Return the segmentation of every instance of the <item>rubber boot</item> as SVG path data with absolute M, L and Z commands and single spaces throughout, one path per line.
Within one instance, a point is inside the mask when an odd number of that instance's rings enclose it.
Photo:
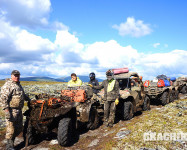
M 9 139 L 7 139 L 6 150 L 15 150 L 14 147 L 13 140 Z

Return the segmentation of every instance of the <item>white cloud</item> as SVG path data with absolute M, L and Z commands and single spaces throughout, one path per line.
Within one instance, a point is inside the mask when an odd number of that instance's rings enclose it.
M 155 48 L 156 48 L 161 44 L 159 43 L 154 43 L 153 46 Z
M 60 48 L 66 50 L 67 48 L 70 52 L 74 52 L 77 53 L 81 51 L 84 47 L 84 45 L 78 42 L 78 38 L 68 32 L 68 30 L 60 30 L 62 31 L 57 31 L 56 39 L 55 41 L 55 45 L 56 45 Z
M 20 70 L 23 76 L 69 76 L 73 72 L 74 72 L 80 75 L 88 75 L 90 72 L 95 71 L 97 77 L 101 78 L 105 78 L 105 71 L 110 68 L 125 67 L 129 67 L 131 71 L 136 71 L 140 74 L 144 76 L 144 79 L 151 79 L 155 76 L 159 74 L 165 74 L 171 76 L 173 75 L 178 76 L 183 75 L 187 75 L 187 65 L 186 61 L 187 57 L 187 51 L 183 50 L 174 50 L 170 52 L 166 53 L 162 53 L 148 54 L 140 53 L 130 45 L 125 47 L 122 46 L 114 40 L 112 40 L 105 42 L 97 42 L 87 45 L 80 43 L 78 38 L 67 30 L 59 30 L 56 35 L 56 39 L 53 43 L 47 39 L 44 39 L 18 27 L 14 27 L 4 21 L 0 20 L 0 24 L 2 28 L 0 28 L 0 35 L 2 35 L 0 39 L 0 60 L 1 64 L 0 66 L 1 76 L 7 76 L 14 69 Z
M 0 62 L 2 63 L 9 62 L 7 63 L 14 62 L 20 62 L 24 61 L 25 62 L 33 60 L 34 61 L 41 61 L 43 60 L 42 55 L 45 54 L 53 52 L 55 48 L 55 45 L 47 39 L 43 39 L 42 37 L 34 35 L 35 34 L 29 33 L 29 32 L 18 27 L 11 26 L 10 23 L 5 22 L 5 21 L 0 19 L 0 27 L 1 25 L 0 31 L 1 35 L 2 35 L 0 39 Z
M 4 38 L 6 36 L 2 33 L 0 33 L 0 39 Z
M 129 66 L 131 62 L 132 63 L 133 63 L 135 59 L 139 57 L 137 50 L 133 49 L 131 46 L 123 47 L 119 45 L 116 41 L 112 40 L 111 40 L 107 42 L 97 42 L 87 46 L 86 50 L 82 53 L 82 58 L 86 60 L 94 60 L 94 59 L 98 60 L 99 66 L 103 68 L 105 67 L 107 68 L 111 68 L 121 66 Z
M 113 28 L 118 30 L 119 34 L 119 35 L 124 36 L 129 35 L 133 37 L 139 37 L 147 35 L 151 33 L 152 31 L 152 29 L 151 29 L 149 24 L 144 24 L 142 20 L 137 20 L 137 21 L 132 17 L 128 17 L 126 22 L 124 23 L 119 24 L 121 25 L 116 25 L 116 24 L 112 26 Z
M 0 66 L 1 78 L 10 74 L 13 69 L 17 69 L 21 71 L 22 76 L 68 76 L 73 72 L 74 72 L 80 75 L 87 75 L 91 72 L 94 71 L 99 78 L 105 78 L 105 71 L 110 68 L 129 67 L 131 71 L 137 71 L 139 74 L 144 75 L 144 79 L 150 79 L 159 74 L 173 75 L 178 76 L 183 75 L 187 75 L 187 51 L 183 50 L 176 50 L 166 53 L 160 53 L 150 54 L 140 53 L 130 45 L 125 47 L 120 45 L 117 41 L 111 40 L 104 42 L 101 41 L 85 45 L 81 43 L 76 35 L 69 32 L 69 28 L 60 22 L 56 22 L 48 23 L 48 17 L 50 10 L 50 0 L 30 0 L 26 1 L 0 0 Z M 119 34 L 124 36 L 126 35 L 130 35 L 134 37 L 138 37 L 150 34 L 152 31 L 148 24 L 144 24 L 143 21 L 128 17 L 126 22 L 119 25 L 114 25 L 113 28 L 119 30 Z M 22 29 L 21 25 L 34 27 L 39 26 L 45 26 L 44 29 L 56 29 L 56 39 L 52 43 L 49 39 L 45 39 L 26 30 L 27 29 Z M 155 48 L 161 44 L 159 43 L 155 43 Z M 27 14 L 32 14 L 29 18 Z
M 44 49 L 49 50 L 53 50 L 54 48 L 54 44 L 47 39 L 43 39 L 42 37 L 38 36 L 35 35 L 30 33 L 25 30 L 21 30 L 16 36 L 15 42 L 16 48 L 17 50 L 22 51 L 36 51 Z
M 167 48 L 168 48 L 168 44 L 164 44 L 164 47 Z
M 9 0 L 1 0 L 0 3 L 0 7 L 1 11 L 0 12 L 0 16 L 9 21 L 14 25 L 24 25 L 32 28 L 38 26 L 44 26 L 48 24 L 48 19 L 51 5 L 50 0 Z

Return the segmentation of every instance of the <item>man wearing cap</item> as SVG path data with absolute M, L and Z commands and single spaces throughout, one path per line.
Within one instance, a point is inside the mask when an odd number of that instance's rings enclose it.
M 71 74 L 71 79 L 68 83 L 68 87 L 82 86 L 80 85 L 82 85 L 82 81 L 78 78 L 80 77 L 76 77 L 78 76 L 74 73 Z
M 0 100 L 1 101 L 3 105 L 2 106 L 5 113 L 6 127 L 6 133 L 5 137 L 7 141 L 6 149 L 9 150 L 14 150 L 14 141 L 16 137 L 17 136 L 22 132 L 23 124 L 22 107 L 23 109 L 24 104 L 24 100 L 30 101 L 29 97 L 25 95 L 24 91 L 19 81 L 20 79 L 20 72 L 17 70 L 13 70 L 11 74 L 11 78 L 6 80 L 5 84 L 1 87 L 1 91 Z
M 116 105 L 118 105 L 119 101 L 119 82 L 113 78 L 113 74 L 112 70 L 108 70 L 106 73 L 106 75 L 107 79 L 103 81 L 101 85 L 97 86 L 94 86 L 90 84 L 89 85 L 95 89 L 99 89 L 97 90 L 104 88 L 104 102 L 105 100 L 104 107 L 104 122 L 105 126 L 113 127 L 113 125 L 115 117 Z

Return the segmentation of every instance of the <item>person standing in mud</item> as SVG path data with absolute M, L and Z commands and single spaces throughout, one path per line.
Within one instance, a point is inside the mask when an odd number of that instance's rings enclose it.
M 109 69 L 106 73 L 106 75 L 107 79 L 103 81 L 101 85 L 95 86 L 90 85 L 92 84 L 88 84 L 93 88 L 98 90 L 104 88 L 104 102 L 105 100 L 104 107 L 104 125 L 108 127 L 113 127 L 113 125 L 115 118 L 116 105 L 118 105 L 119 101 L 119 85 L 118 81 L 113 78 L 113 72 L 110 70 Z
M 68 87 L 82 86 L 80 85 L 82 85 L 82 81 L 78 78 L 80 77 L 76 77 L 78 76 L 74 73 L 71 74 L 71 79 L 68 83 Z
M 23 126 L 23 120 L 22 109 L 24 105 L 24 100 L 30 101 L 29 97 L 26 96 L 22 87 L 19 81 L 20 79 L 20 72 L 17 70 L 13 70 L 11 74 L 11 79 L 7 79 L 4 85 L 2 86 L 1 91 L 0 101 L 2 102 L 2 106 L 5 113 L 6 127 L 6 132 L 5 139 L 7 140 L 6 149 L 7 150 L 14 150 L 14 141 L 16 137 L 17 136 L 22 132 Z
M 99 84 L 98 80 L 95 78 L 95 73 L 93 72 L 92 71 L 89 75 L 90 81 L 87 83 L 90 84 L 93 86 L 98 86 Z M 96 94 L 100 91 L 96 89 L 93 89 L 93 99 L 96 99 L 97 97 L 97 95 Z

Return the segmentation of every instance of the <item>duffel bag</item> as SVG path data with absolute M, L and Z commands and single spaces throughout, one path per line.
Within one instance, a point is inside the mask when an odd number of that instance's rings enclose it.
M 165 85 L 166 87 L 170 86 L 170 82 L 168 80 L 164 80 Z
M 159 80 L 157 83 L 157 86 L 160 87 L 164 87 L 165 85 L 164 80 L 160 79 Z
M 114 75 L 124 73 L 128 73 L 129 71 L 130 70 L 126 67 L 124 68 L 120 68 L 112 69 L 112 70 L 114 73 Z
M 176 77 L 171 77 L 170 80 L 172 81 L 176 81 Z
M 150 81 L 148 80 L 146 80 L 143 85 L 145 86 L 143 87 L 149 87 Z

